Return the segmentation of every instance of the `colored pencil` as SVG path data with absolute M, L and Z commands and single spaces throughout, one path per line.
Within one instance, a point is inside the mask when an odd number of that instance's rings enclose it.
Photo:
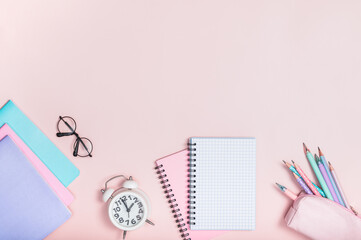
M 322 152 L 318 146 L 319 155 L 322 162 L 326 170 L 328 176 L 331 182 L 333 188 L 336 194 L 340 204 L 346 207 L 345 203 L 343 201 L 339 191 L 337 187 L 334 179 L 329 169 L 329 167 L 327 163 L 323 153 Z
M 339 191 L 343 201 L 345 205 L 348 209 L 351 209 L 349 205 L 345 195 L 340 184 L 340 182 L 337 177 L 336 173 L 333 167 L 330 162 L 328 162 L 329 164 L 330 171 L 335 181 L 337 187 Z
M 296 179 L 298 183 L 304 190 L 307 194 L 309 194 L 313 195 L 313 192 L 310 190 L 302 179 L 303 178 L 301 178 L 297 175 L 294 173 L 293 174 Z
M 285 187 L 277 183 L 276 182 L 277 186 L 282 190 L 283 193 L 284 191 L 285 195 L 287 195 L 290 199 L 295 200 L 297 197 L 297 195 L 289 190 Z
M 283 160 L 282 160 L 287 167 L 294 173 L 298 176 L 304 181 L 301 176 L 295 168 L 289 163 Z M 322 197 L 326 197 L 326 196 L 323 191 L 323 190 L 318 187 L 315 183 L 311 181 L 311 182 L 313 185 L 322 196 Z
M 315 159 L 321 173 L 325 181 L 327 186 L 330 191 L 334 201 L 342 205 L 339 201 L 337 197 L 336 193 L 329 178 L 327 173 L 325 167 L 319 157 L 315 154 Z
M 292 162 L 304 181 L 314 194 L 321 197 L 320 193 L 318 192 L 309 179 L 299 166 L 292 160 Z
M 325 193 L 327 198 L 331 200 L 334 200 L 321 173 L 312 154 L 311 153 L 304 143 L 303 144 L 304 150 L 306 157 L 308 160 L 322 188 Z

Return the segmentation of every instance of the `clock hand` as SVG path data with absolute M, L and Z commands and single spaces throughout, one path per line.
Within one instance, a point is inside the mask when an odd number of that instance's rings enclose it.
M 131 209 L 134 205 L 134 203 L 132 203 L 129 208 L 129 213 Z
M 128 206 L 127 205 L 123 199 L 121 199 L 121 200 L 125 206 L 126 207 L 126 211 L 129 212 Z

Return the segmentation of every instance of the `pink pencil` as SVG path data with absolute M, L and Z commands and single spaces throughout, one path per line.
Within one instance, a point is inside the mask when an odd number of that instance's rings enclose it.
M 297 164 L 296 165 L 292 159 L 292 162 L 294 165 L 296 169 L 301 176 L 304 181 L 311 190 L 316 196 L 318 196 L 322 197 L 315 187 L 313 185 L 311 182 L 302 170 Z
M 285 187 L 284 186 L 277 183 L 276 183 L 279 188 L 291 199 L 294 200 L 298 197 L 297 196 L 296 194 L 289 190 Z

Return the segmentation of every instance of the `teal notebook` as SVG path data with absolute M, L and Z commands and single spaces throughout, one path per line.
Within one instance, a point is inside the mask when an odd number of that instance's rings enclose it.
M 7 123 L 16 133 L 38 157 L 59 180 L 66 188 L 79 174 L 79 171 L 70 161 L 45 135 L 10 99 L 0 110 L 0 126 Z

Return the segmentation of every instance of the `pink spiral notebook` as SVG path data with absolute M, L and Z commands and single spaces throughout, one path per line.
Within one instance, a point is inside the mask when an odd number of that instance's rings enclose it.
M 164 157 L 156 161 L 156 169 L 164 189 L 169 204 L 182 237 L 185 240 L 207 240 L 226 232 L 224 231 L 202 230 L 190 230 L 187 217 L 188 217 L 187 209 L 188 203 L 188 164 L 188 150 L 186 149 Z

